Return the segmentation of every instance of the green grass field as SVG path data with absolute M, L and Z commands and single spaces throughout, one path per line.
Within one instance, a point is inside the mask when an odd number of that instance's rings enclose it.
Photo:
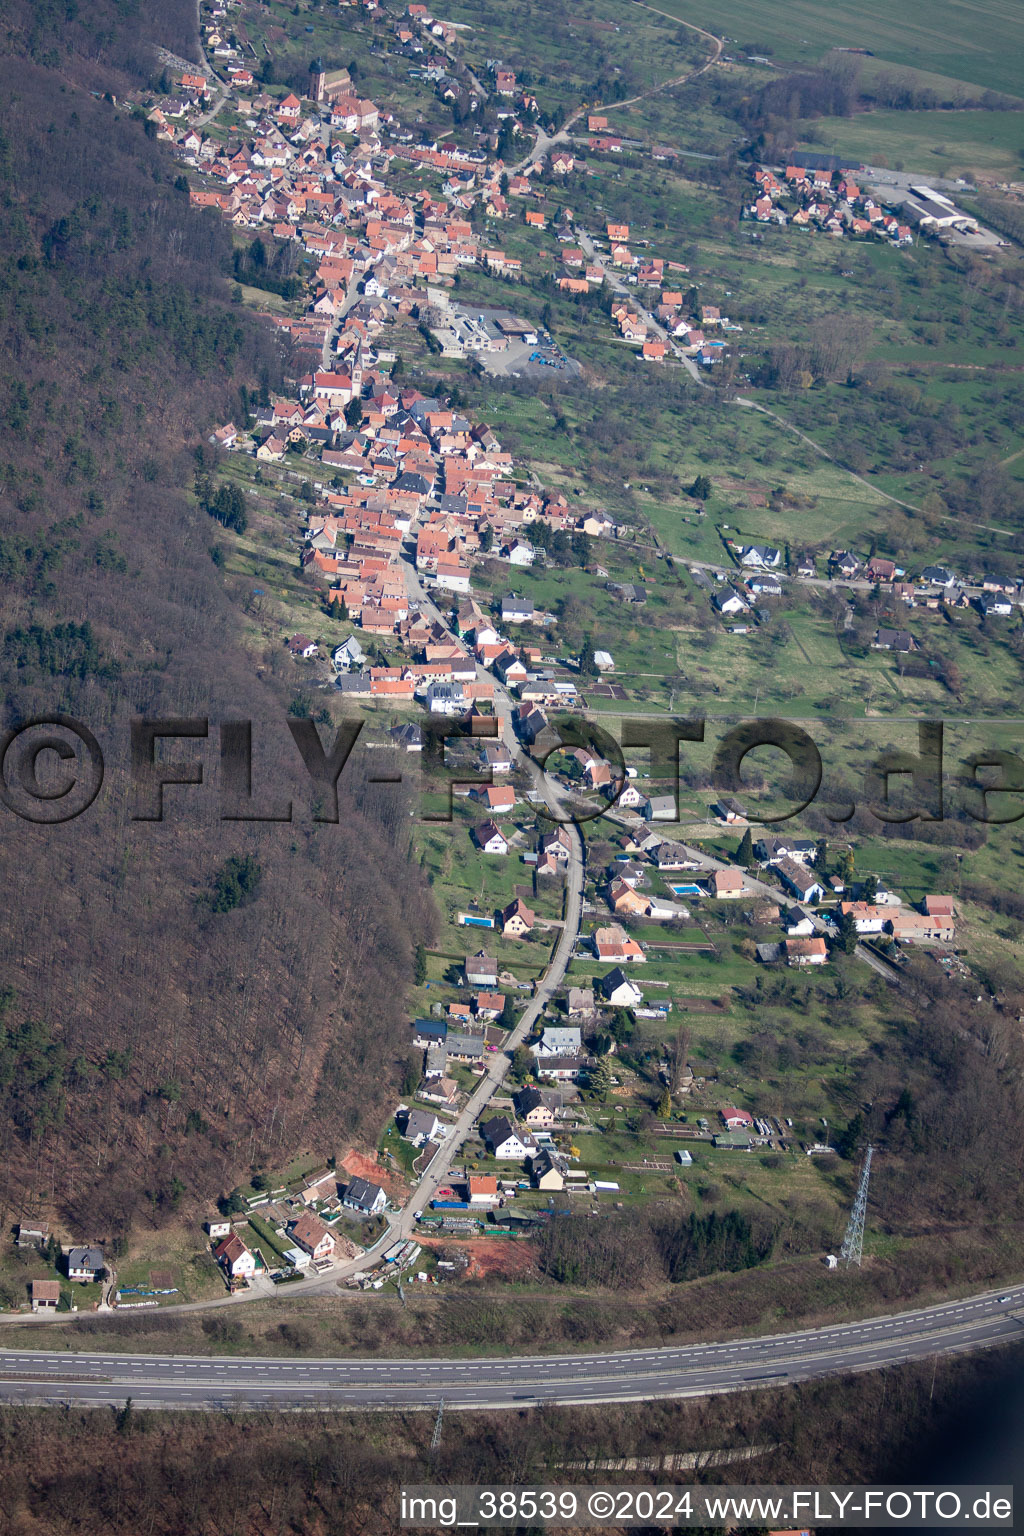
M 874 111 L 847 118 L 824 118 L 796 123 L 797 141 L 823 151 L 853 158 L 860 163 L 888 166 L 938 176 L 972 173 L 1016 179 L 1024 165 L 1024 114 L 1013 112 L 962 110 L 938 111 Z
M 1014 0 L 981 0 L 967 8 L 951 0 L 905 0 L 897 7 L 883 0 L 859 0 L 859 4 L 825 4 L 818 0 L 796 0 L 782 8 L 768 0 L 660 0 L 659 8 L 728 38 L 728 45 L 772 55 L 779 60 L 812 60 L 833 47 L 864 47 L 891 64 L 933 72 L 988 88 L 1015 94 L 1020 90 L 1020 60 L 1024 46 L 1024 13 Z

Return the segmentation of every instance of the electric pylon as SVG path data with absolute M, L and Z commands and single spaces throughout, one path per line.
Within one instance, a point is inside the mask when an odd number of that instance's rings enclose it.
M 861 1265 L 870 1171 L 873 1151 L 873 1147 L 868 1145 L 856 1196 L 842 1245 L 840 1259 L 846 1268 Z

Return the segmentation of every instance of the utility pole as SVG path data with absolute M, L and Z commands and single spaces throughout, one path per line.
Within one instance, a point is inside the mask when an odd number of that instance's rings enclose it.
M 873 1152 L 873 1147 L 868 1145 L 856 1196 L 842 1245 L 840 1257 L 844 1267 L 848 1268 L 854 1265 L 860 1267 L 862 1260 L 863 1241 L 870 1171 Z

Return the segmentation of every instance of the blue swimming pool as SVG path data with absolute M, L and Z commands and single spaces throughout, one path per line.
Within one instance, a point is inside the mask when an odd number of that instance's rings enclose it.
M 669 887 L 672 892 L 678 896 L 697 896 L 702 894 L 702 887 L 696 884 L 689 883 L 687 884 L 674 884 Z

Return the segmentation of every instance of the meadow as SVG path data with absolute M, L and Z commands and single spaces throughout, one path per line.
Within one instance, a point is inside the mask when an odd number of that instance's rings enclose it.
M 1024 14 L 1014 0 L 980 0 L 966 9 L 952 0 L 904 0 L 898 7 L 881 0 L 860 0 L 855 4 L 825 4 L 818 0 L 794 0 L 782 8 L 766 0 L 666 0 L 659 0 L 659 9 L 727 36 L 728 45 L 783 61 L 809 62 L 835 47 L 869 49 L 880 61 L 964 80 L 981 87 L 1016 94 L 1020 88 L 1019 62 L 1024 46 Z
M 1018 179 L 1024 166 L 1024 114 L 1015 111 L 943 110 L 900 111 L 876 110 L 848 117 L 801 120 L 795 124 L 795 144 L 806 144 L 818 151 L 849 157 L 853 162 L 902 169 L 920 174 L 921 178 L 980 175 L 1009 180 Z

